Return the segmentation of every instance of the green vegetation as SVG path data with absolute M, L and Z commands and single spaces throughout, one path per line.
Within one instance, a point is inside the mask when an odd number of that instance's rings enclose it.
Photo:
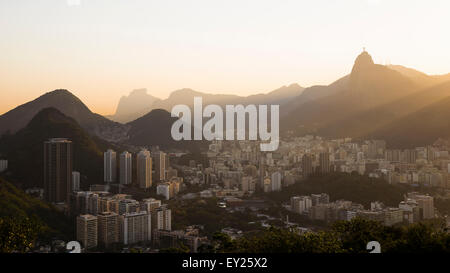
M 4 155 L 9 161 L 8 180 L 22 187 L 29 187 L 36 186 L 43 187 L 43 143 L 50 138 L 57 137 L 68 138 L 73 141 L 73 168 L 81 173 L 81 180 L 82 186 L 86 186 L 88 180 L 91 185 L 103 180 L 103 158 L 102 151 L 106 148 L 107 144 L 97 138 L 90 137 L 87 132 L 79 126 L 75 120 L 66 116 L 54 108 L 46 108 L 37 114 L 26 127 L 22 129 L 13 135 L 3 135 L 0 139 L 0 153 Z
M 342 199 L 349 200 L 363 205 L 366 207 L 370 206 L 370 202 L 376 201 L 380 201 L 389 206 L 393 206 L 397 207 L 399 202 L 403 200 L 403 196 L 409 189 L 402 185 L 391 185 L 382 179 L 369 178 L 368 176 L 353 175 L 342 173 L 333 173 L 325 176 L 312 176 L 304 181 L 300 181 L 286 188 L 279 192 L 273 192 L 262 195 L 275 202 L 279 203 L 288 201 L 292 196 L 299 195 L 307 195 L 321 193 L 326 193 L 330 195 L 330 201 Z
M 444 215 L 450 215 L 450 200 L 448 197 L 447 199 L 441 198 L 435 198 L 434 203 L 435 207 L 438 211 Z
M 206 155 L 202 153 L 198 150 L 195 150 L 190 153 L 182 155 L 181 157 L 177 159 L 174 163 L 181 165 L 189 166 L 190 160 L 194 160 L 196 164 L 202 164 L 204 168 L 205 167 L 209 166 L 208 159 Z
M 432 223 L 420 223 L 409 226 L 397 227 L 387 227 L 382 225 L 378 222 L 366 220 L 355 217 L 352 221 L 346 222 L 341 221 L 334 223 L 330 230 L 316 233 L 309 232 L 300 235 L 283 229 L 273 228 L 258 233 L 250 237 L 244 237 L 233 241 L 227 235 L 218 233 L 214 235 L 212 247 L 203 250 L 206 252 L 229 253 L 348 253 L 366 253 L 370 252 L 366 248 L 367 243 L 371 241 L 377 241 L 381 244 L 381 252 L 412 253 L 441 252 L 450 252 L 450 234 L 445 231 L 440 224 Z
M 237 212 L 231 213 L 222 208 L 217 207 L 217 198 L 211 198 L 207 199 L 177 200 L 170 201 L 169 205 L 172 212 L 172 217 L 173 229 L 182 229 L 187 226 L 192 225 L 203 225 L 205 234 L 211 237 L 213 233 L 226 227 L 231 227 L 239 229 L 243 231 L 249 231 L 258 228 L 259 226 L 255 224 L 249 224 L 249 222 L 256 221 L 257 217 L 248 212 Z
M 20 218 L 2 217 L 0 220 L 0 253 L 4 253 L 19 252 L 23 253 L 27 251 L 32 248 L 36 239 L 38 235 L 41 230 L 42 226 L 34 221 L 28 218 Z
M 4 243 L 2 250 L 7 251 L 13 250 L 22 251 L 24 246 L 29 246 L 29 243 L 37 239 L 41 241 L 48 242 L 54 237 L 65 240 L 73 238 L 74 230 L 74 225 L 67 217 L 50 205 L 26 194 L 4 179 L 0 178 L 0 212 L 1 230 L 0 237 L 5 238 L 12 238 L 13 242 L 17 242 L 17 240 L 21 240 L 22 244 L 15 243 L 12 245 L 8 245 L 7 241 L 0 240 Z
M 179 243 L 177 247 L 166 248 L 160 249 L 159 253 L 189 253 L 190 251 L 190 249 L 182 243 Z

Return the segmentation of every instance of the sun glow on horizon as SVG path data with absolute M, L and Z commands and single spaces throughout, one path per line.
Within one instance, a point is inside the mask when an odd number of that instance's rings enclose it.
M 17 106 L 55 89 L 67 89 L 80 98 L 93 111 L 104 115 L 113 114 L 120 98 L 134 89 L 145 88 L 154 96 L 165 100 L 173 90 L 188 88 L 202 92 L 245 95 L 269 92 L 282 86 L 297 83 L 304 87 L 319 84 L 329 84 L 349 73 L 357 55 L 366 47 L 376 63 L 385 64 L 389 63 L 402 65 L 430 74 L 445 74 L 450 72 L 450 39 L 448 35 L 450 2 L 444 0 L 426 1 L 347 0 L 291 1 L 244 0 L 217 1 L 197 0 L 193 1 L 95 0 L 68 1 L 64 0 L 48 0 L 38 1 L 0 1 L 0 97 L 0 115 Z

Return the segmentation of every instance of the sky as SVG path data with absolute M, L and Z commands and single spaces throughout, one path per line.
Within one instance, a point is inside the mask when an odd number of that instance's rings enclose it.
M 93 111 L 105 115 L 114 113 L 120 98 L 134 89 L 147 88 L 150 94 L 163 99 L 176 89 L 189 88 L 203 92 L 246 95 L 266 92 L 294 83 L 306 87 L 319 84 L 328 84 L 349 73 L 356 57 L 364 46 L 378 64 L 399 64 L 431 74 L 445 74 L 450 72 L 450 15 L 450 1 L 426 0 L 316 0 L 312 1 L 264 0 L 178 0 L 0 0 L 0 115 L 51 90 L 63 88 L 75 94 Z

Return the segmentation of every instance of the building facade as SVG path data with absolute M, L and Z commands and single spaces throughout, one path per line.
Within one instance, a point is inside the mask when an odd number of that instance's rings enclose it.
M 73 158 L 72 143 L 70 140 L 62 138 L 54 138 L 44 142 L 44 196 L 47 202 L 56 203 L 68 202 L 69 196 L 72 189 L 71 179 L 72 181 Z

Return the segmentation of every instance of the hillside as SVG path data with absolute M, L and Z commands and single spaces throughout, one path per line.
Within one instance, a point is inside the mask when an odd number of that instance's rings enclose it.
M 30 122 L 26 127 L 11 135 L 3 135 L 0 139 L 0 153 L 4 155 L 9 161 L 9 172 L 10 181 L 26 187 L 36 186 L 43 187 L 43 143 L 50 138 L 59 137 L 68 138 L 73 141 L 74 155 L 74 164 L 73 169 L 81 172 L 81 182 L 83 187 L 89 184 L 94 184 L 103 181 L 103 151 L 107 149 L 108 145 L 106 142 L 93 138 L 82 128 L 78 124 L 75 120 L 63 114 L 54 108 L 46 108 L 39 112 Z
M 157 145 L 163 149 L 173 149 L 197 151 L 197 152 L 201 149 L 205 148 L 206 141 L 174 141 L 171 135 L 171 129 L 173 122 L 177 120 L 177 118 L 171 116 L 170 112 L 160 109 L 156 109 L 147 114 L 142 117 L 127 124 L 130 127 L 128 144 L 129 143 L 136 146 L 153 146 Z
M 61 239 L 72 239 L 74 235 L 74 225 L 62 213 L 57 211 L 53 206 L 40 200 L 26 194 L 4 179 L 0 177 L 0 218 L 12 217 L 14 219 L 19 219 L 28 218 L 34 221 L 40 225 L 42 229 L 39 230 L 38 238 L 42 240 L 47 240 L 55 236 Z
M 308 102 L 328 96 L 332 95 L 344 89 L 348 86 L 349 76 L 348 74 L 329 85 L 317 85 L 305 88 L 301 94 L 295 97 L 290 100 L 280 108 L 280 116 L 286 116 L 295 111 L 304 104 Z
M 418 84 L 423 86 L 424 87 L 429 87 L 433 85 L 435 85 L 448 81 L 450 81 L 450 74 L 438 75 L 429 75 L 427 74 L 411 68 L 406 67 L 399 65 L 388 65 L 387 67 L 393 70 L 395 70 L 406 76 Z
M 262 104 L 266 105 L 271 104 L 278 104 L 280 105 L 288 103 L 292 99 L 302 94 L 304 88 L 297 84 L 292 84 L 288 86 L 283 86 L 277 89 L 267 93 L 261 93 L 253 95 L 245 96 L 222 94 L 216 94 L 201 92 L 186 88 L 172 92 L 168 98 L 164 100 L 156 100 L 151 107 L 151 109 L 163 109 L 170 112 L 173 106 L 180 104 L 184 104 L 189 106 L 193 106 L 193 100 L 195 96 L 200 96 L 203 100 L 203 105 L 216 104 L 223 107 L 227 104 L 235 105 L 240 104 L 246 105 L 251 104 L 255 104 L 257 105 Z
M 413 93 L 417 91 L 420 87 L 407 77 L 398 72 L 381 65 L 375 64 L 369 54 L 364 51 L 356 59 L 350 75 L 348 79 L 339 90 L 333 94 L 302 104 L 288 113 L 284 115 L 281 121 L 281 126 L 284 131 L 289 130 L 297 133 L 314 132 L 337 120 L 355 115 L 355 113 L 377 107 Z
M 127 133 L 127 128 L 120 124 L 109 120 L 100 115 L 91 112 L 87 106 L 78 98 L 68 91 L 63 89 L 59 89 L 45 94 L 32 101 L 26 103 L 19 106 L 0 116 L 0 135 L 8 132 L 12 134 L 25 127 L 35 115 L 43 109 L 50 107 L 55 108 L 66 115 L 74 119 L 87 131 L 91 134 L 102 138 L 109 141 L 117 142 L 126 139 Z
M 365 136 L 383 127 L 390 123 L 416 111 L 424 107 L 432 104 L 444 99 L 450 95 L 450 80 L 421 90 L 412 94 L 383 105 L 359 112 L 352 116 L 339 119 L 327 124 L 318 130 L 318 134 L 326 136 L 334 136 L 343 137 L 348 136 L 356 138 Z
M 386 140 L 389 147 L 405 148 L 409 148 L 428 145 L 431 144 L 440 138 L 446 139 L 450 138 L 450 96 L 444 99 L 423 108 L 402 118 L 395 120 L 383 127 L 367 135 L 366 137 L 375 138 L 382 138 Z

